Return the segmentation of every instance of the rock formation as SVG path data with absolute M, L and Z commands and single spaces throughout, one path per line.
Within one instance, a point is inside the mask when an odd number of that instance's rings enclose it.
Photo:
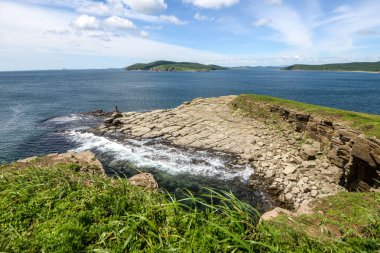
M 372 187 L 376 187 L 379 179 L 380 151 L 380 142 L 375 139 L 370 139 L 359 133 L 347 128 L 343 125 L 326 119 L 321 119 L 305 113 L 293 111 L 276 105 L 258 103 L 256 107 L 266 114 L 273 114 L 282 121 L 273 124 L 269 124 L 262 120 L 246 116 L 239 108 L 235 108 L 233 103 L 236 96 L 227 96 L 217 98 L 197 99 L 170 110 L 158 110 L 147 112 L 130 112 L 124 113 L 114 112 L 96 131 L 101 134 L 107 134 L 122 133 L 128 137 L 141 139 L 160 138 L 174 145 L 188 148 L 207 149 L 228 153 L 236 156 L 236 163 L 243 164 L 250 164 L 254 169 L 248 183 L 250 187 L 267 190 L 281 202 L 299 208 L 317 197 L 348 190 L 368 190 Z
M 367 191 L 372 187 L 378 187 L 380 182 L 380 141 L 373 138 L 368 138 L 358 131 L 354 131 L 341 123 L 319 118 L 308 114 L 304 114 L 281 107 L 270 105 L 266 105 L 270 112 L 278 113 L 283 119 L 293 126 L 295 131 L 302 132 L 311 138 L 325 145 L 327 150 L 327 154 L 330 163 L 342 172 L 337 174 L 341 176 L 341 184 L 350 191 Z M 301 151 L 301 156 L 306 160 L 312 160 L 315 156 L 313 150 L 306 146 L 302 146 Z M 337 173 L 333 169 L 332 173 Z
M 102 165 L 98 159 L 97 161 L 95 154 L 90 151 L 84 151 L 80 152 L 68 151 L 70 152 L 59 154 L 57 153 L 49 154 L 43 157 L 32 157 L 16 161 L 17 163 L 21 163 L 25 166 L 40 164 L 45 166 L 60 163 L 72 163 L 80 165 L 79 168 L 80 172 L 83 172 L 93 174 L 97 174 L 105 176 L 106 174 Z
M 140 173 L 128 179 L 131 184 L 137 186 L 144 188 L 146 190 L 154 190 L 158 189 L 158 184 L 154 178 L 152 174 L 148 173 Z

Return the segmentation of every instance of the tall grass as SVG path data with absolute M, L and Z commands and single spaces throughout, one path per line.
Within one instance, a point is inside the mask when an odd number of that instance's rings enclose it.
M 362 245 L 360 237 L 353 237 L 361 243 L 340 240 L 322 241 L 310 237 L 288 226 L 286 222 L 258 223 L 259 214 L 249 205 L 240 201 L 230 193 L 207 189 L 207 193 L 200 197 L 195 197 L 190 191 L 185 191 L 186 197 L 177 201 L 173 196 L 158 192 L 148 192 L 130 185 L 126 179 L 113 179 L 79 172 L 77 164 L 59 164 L 41 168 L 34 166 L 18 169 L 7 166 L 0 167 L 0 252 L 179 252 L 335 252 L 357 252 L 357 249 L 364 250 L 373 249 L 379 246 L 373 238 L 379 234 L 368 235 L 372 245 Z M 379 229 L 367 228 L 373 232 Z

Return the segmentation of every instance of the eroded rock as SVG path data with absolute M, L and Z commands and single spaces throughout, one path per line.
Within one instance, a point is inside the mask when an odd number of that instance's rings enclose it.
M 154 178 L 152 174 L 148 173 L 140 173 L 128 179 L 130 183 L 131 184 L 135 186 L 141 187 L 145 189 L 146 190 L 154 190 L 158 189 L 158 184 Z

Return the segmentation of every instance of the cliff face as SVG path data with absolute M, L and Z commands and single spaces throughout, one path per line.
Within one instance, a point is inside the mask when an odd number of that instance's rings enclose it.
M 292 125 L 295 131 L 304 133 L 311 138 L 322 143 L 328 147 L 328 157 L 331 163 L 342 169 L 343 173 L 341 179 L 341 184 L 350 191 L 367 191 L 372 187 L 379 186 L 380 176 L 380 140 L 373 138 L 368 138 L 358 131 L 350 129 L 341 124 L 327 120 L 322 119 L 309 114 L 305 114 L 294 111 L 275 105 L 268 105 L 268 112 L 277 114 L 288 123 Z

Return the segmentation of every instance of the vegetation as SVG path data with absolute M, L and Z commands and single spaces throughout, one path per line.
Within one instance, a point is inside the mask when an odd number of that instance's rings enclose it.
M 223 70 L 227 69 L 216 65 L 206 65 L 198 63 L 183 62 L 161 61 L 154 61 L 156 62 L 146 63 L 148 64 L 138 63 L 127 67 L 126 70 L 131 71 L 141 70 L 148 71 L 204 71 L 219 70 Z
M 380 62 L 354 62 L 352 63 L 339 63 L 335 64 L 313 65 L 308 65 L 298 64 L 294 65 L 284 68 L 284 70 L 308 70 L 339 71 L 357 71 L 376 72 L 380 72 Z
M 237 108 L 239 108 L 249 114 L 257 114 L 257 103 L 264 103 L 273 104 L 294 110 L 311 114 L 325 119 L 329 119 L 341 123 L 358 130 L 361 131 L 368 136 L 374 136 L 380 139 L 380 115 L 376 115 L 356 112 L 342 110 L 310 104 L 279 98 L 269 96 L 248 94 L 250 95 L 241 95 L 236 98 L 233 104 Z M 261 117 L 265 117 L 268 113 L 262 113 Z
M 82 170 L 78 164 L 50 164 L 45 162 L 45 158 L 40 158 L 36 162 L 25 164 L 16 163 L 0 166 L 0 252 L 368 252 L 380 250 L 379 194 L 366 193 L 347 193 L 328 198 L 316 204 L 316 211 L 323 212 L 308 216 L 288 217 L 284 216 L 271 222 L 257 223 L 258 215 L 252 207 L 239 201 L 230 193 L 222 193 L 209 189 L 204 198 L 196 198 L 188 191 L 186 199 L 176 200 L 169 195 L 157 192 L 148 192 L 130 185 L 127 180 L 107 178 L 98 174 L 93 175 Z

